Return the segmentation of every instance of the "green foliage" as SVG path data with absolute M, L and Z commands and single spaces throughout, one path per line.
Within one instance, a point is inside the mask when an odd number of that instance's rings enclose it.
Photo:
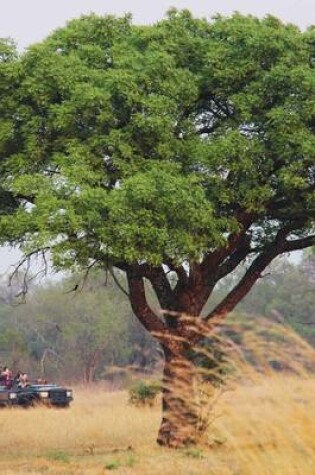
M 112 460 L 114 461 L 107 462 L 104 467 L 107 470 L 115 470 L 119 468 L 120 466 L 120 462 L 115 460 Z
M 23 353 L 26 349 L 26 345 L 23 339 L 23 335 L 16 330 L 9 328 L 7 328 L 1 332 L 0 339 L 0 346 L 2 350 L 14 351 L 16 349 L 20 350 Z
M 137 460 L 136 460 L 135 456 L 131 453 L 125 458 L 127 459 L 113 460 L 109 461 L 105 464 L 104 468 L 108 470 L 115 470 L 121 467 L 129 467 L 131 468 L 135 466 Z
M 144 405 L 152 406 L 156 400 L 157 396 L 161 390 L 161 383 L 155 382 L 139 381 L 133 386 L 129 390 L 129 402 L 134 405 L 139 406 L 146 406 Z
M 10 39 L 0 39 L 0 114 L 1 118 L 0 127 L 0 168 L 3 159 L 6 155 L 8 149 L 10 150 L 13 144 L 14 130 L 14 122 L 12 119 L 12 112 L 16 104 L 12 94 L 14 90 L 16 77 L 14 63 L 17 58 L 17 55 L 15 45 Z M 5 189 L 0 185 L 0 215 L 5 214 L 9 214 L 15 210 L 17 206 L 17 203 L 12 194 Z
M 272 239 L 281 227 L 299 218 L 299 232 L 308 232 L 314 221 L 314 98 L 315 90 L 313 29 L 305 33 L 270 16 L 261 20 L 236 14 L 229 18 L 218 16 L 210 22 L 195 18 L 186 10 L 181 12 L 171 9 L 166 19 L 153 26 L 142 27 L 131 24 L 130 17 L 84 16 L 57 30 L 41 43 L 33 46 L 18 59 L 10 42 L 0 44 L 0 146 L 1 188 L 18 199 L 20 206 L 13 216 L 8 213 L 0 220 L 0 238 L 20 243 L 27 253 L 49 245 L 53 251 L 53 262 L 56 268 L 74 268 L 87 265 L 93 260 L 162 263 L 169 259 L 176 261 L 199 260 L 206 252 L 224 244 L 229 233 L 238 229 L 236 214 L 239 209 L 257 214 L 255 242 L 256 249 Z
M 69 463 L 70 461 L 70 455 L 65 452 L 61 450 L 53 450 L 48 453 L 46 457 L 49 460 L 65 463 Z

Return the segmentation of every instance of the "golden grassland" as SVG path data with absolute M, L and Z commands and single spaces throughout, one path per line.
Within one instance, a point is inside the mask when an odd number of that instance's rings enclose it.
M 161 416 L 159 404 L 151 408 L 137 408 L 128 404 L 128 394 L 124 392 L 106 392 L 100 387 L 74 388 L 75 400 L 70 409 L 60 410 L 37 407 L 28 410 L 20 409 L 1 409 L 0 414 L 0 475 L 38 474 L 57 475 L 97 475 L 114 473 L 118 475 L 182 475 L 315 475 L 315 378 L 271 374 L 252 376 L 247 382 L 235 383 L 221 395 L 215 405 L 213 419 L 203 446 L 175 451 L 158 447 L 155 442 Z

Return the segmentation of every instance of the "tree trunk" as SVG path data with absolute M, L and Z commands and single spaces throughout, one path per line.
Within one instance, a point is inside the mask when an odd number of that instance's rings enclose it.
M 175 448 L 186 446 L 197 442 L 198 434 L 198 408 L 194 397 L 196 378 L 196 372 L 194 364 L 189 359 L 187 353 L 187 347 L 185 350 L 182 344 L 177 343 L 173 343 L 172 347 L 164 347 L 165 361 L 163 379 L 162 402 L 162 420 L 157 441 L 160 445 Z
M 94 381 L 94 377 L 95 369 L 93 366 L 87 365 L 84 370 L 84 383 L 88 385 L 89 385 Z
M 95 374 L 97 367 L 94 363 L 94 361 L 89 361 L 88 363 L 87 361 L 84 371 L 84 380 L 85 384 L 89 385 L 93 383 L 95 379 Z
M 100 363 L 102 353 L 102 349 L 97 349 L 87 357 L 87 359 L 84 370 L 84 382 L 87 384 L 92 384 L 95 380 L 95 374 L 97 370 Z

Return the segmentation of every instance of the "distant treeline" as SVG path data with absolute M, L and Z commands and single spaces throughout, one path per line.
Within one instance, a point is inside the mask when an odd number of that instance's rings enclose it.
M 3 279 L 1 291 L 2 299 L 0 305 L 0 364 L 9 366 L 15 371 L 21 370 L 29 372 L 33 377 L 80 382 L 90 382 L 105 379 L 115 380 L 116 376 L 121 378 L 125 368 L 136 371 L 152 371 L 161 360 L 161 354 L 158 345 L 141 326 L 133 315 L 126 296 L 116 284 L 111 276 L 98 271 L 90 273 L 88 280 L 79 275 L 66 277 L 60 281 L 30 286 L 25 303 L 19 303 L 19 298 L 4 299 L 8 292 Z M 285 258 L 279 259 L 259 281 L 248 296 L 237 308 L 231 317 L 234 321 L 238 318 L 243 321 L 247 314 L 261 316 L 293 328 L 299 334 L 315 347 L 315 294 L 314 290 L 315 276 L 315 257 L 307 253 L 299 263 L 295 264 Z M 218 299 L 231 285 L 232 276 L 216 290 Z M 121 287 L 126 288 L 123 275 L 117 274 Z M 151 296 L 152 306 L 157 305 L 149 286 L 147 291 Z M 257 333 L 259 330 L 259 319 L 257 319 Z M 14 289 L 18 289 L 17 282 Z

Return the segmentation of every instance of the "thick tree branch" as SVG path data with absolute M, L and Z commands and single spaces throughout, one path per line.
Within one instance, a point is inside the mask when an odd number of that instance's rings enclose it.
M 170 269 L 172 270 L 177 274 L 178 280 L 177 285 L 179 283 L 184 286 L 188 284 L 188 275 L 186 271 L 183 266 L 177 266 Z
M 200 264 L 193 261 L 189 262 L 189 274 L 187 279 L 178 282 L 174 292 L 176 301 L 176 310 L 189 314 L 192 316 L 199 316 L 204 304 L 204 301 L 207 300 L 208 294 L 208 283 L 204 280 Z
M 291 243 L 295 241 L 286 241 L 286 237 L 291 233 L 294 228 L 293 223 L 280 229 L 273 243 L 272 243 L 256 257 L 241 280 L 222 301 L 216 307 L 206 318 L 206 320 L 213 319 L 217 321 L 224 319 L 227 314 L 232 311 L 235 307 L 245 296 L 251 289 L 257 280 L 260 278 L 263 271 L 271 262 L 275 257 L 284 252 L 287 252 L 298 248 L 298 241 L 300 246 L 307 247 L 310 243 L 314 242 L 314 236 L 302 239 L 295 242 L 295 248 Z
M 236 217 L 239 223 L 240 227 L 239 231 L 231 234 L 228 238 L 227 245 L 217 249 L 214 251 L 206 255 L 201 265 L 201 271 L 203 272 L 204 278 L 212 280 L 217 271 L 220 264 L 237 249 L 240 244 L 242 248 L 243 246 L 244 238 L 247 231 L 253 223 L 256 217 L 257 216 L 252 213 L 239 212 Z
M 236 269 L 237 266 L 252 252 L 250 244 L 251 242 L 250 237 L 245 235 L 241 243 L 237 249 L 225 260 L 219 268 L 216 276 L 215 277 L 215 283 L 216 283 Z
M 145 293 L 144 281 L 142 277 L 130 267 L 129 267 L 126 273 L 129 287 L 129 296 L 131 305 L 134 312 L 136 316 L 142 324 L 148 331 L 156 336 L 162 335 L 166 332 L 167 328 L 163 321 L 158 317 L 148 304 Z
M 134 277 L 145 278 L 149 280 L 155 292 L 160 304 L 162 308 L 168 308 L 172 303 L 174 299 L 174 294 L 170 283 L 164 270 L 162 266 L 153 266 L 147 263 L 142 263 L 144 264 L 134 265 L 132 268 L 132 272 Z M 131 269 L 126 263 L 115 263 L 115 267 L 117 267 L 126 272 Z
M 215 308 L 211 313 L 206 316 L 205 320 L 214 319 L 218 322 L 225 318 L 245 296 L 250 290 L 258 279 L 260 278 L 263 271 L 280 252 L 281 252 L 276 245 L 270 249 L 260 254 L 253 262 L 241 280 L 223 300 Z
M 286 242 L 284 246 L 284 252 L 292 252 L 292 251 L 304 249 L 308 247 L 313 246 L 315 245 L 315 235 L 312 235 L 307 237 L 298 239 L 291 240 Z
M 163 261 L 166 266 L 177 275 L 177 283 L 173 292 L 176 293 L 176 289 L 180 287 L 182 288 L 187 286 L 188 284 L 188 279 L 189 281 L 188 275 L 183 265 L 176 265 L 171 259 L 166 256 L 164 256 Z
M 160 304 L 162 308 L 172 308 L 174 300 L 174 294 L 169 281 L 162 267 L 158 268 L 154 268 L 150 275 L 149 279 L 156 294 Z

